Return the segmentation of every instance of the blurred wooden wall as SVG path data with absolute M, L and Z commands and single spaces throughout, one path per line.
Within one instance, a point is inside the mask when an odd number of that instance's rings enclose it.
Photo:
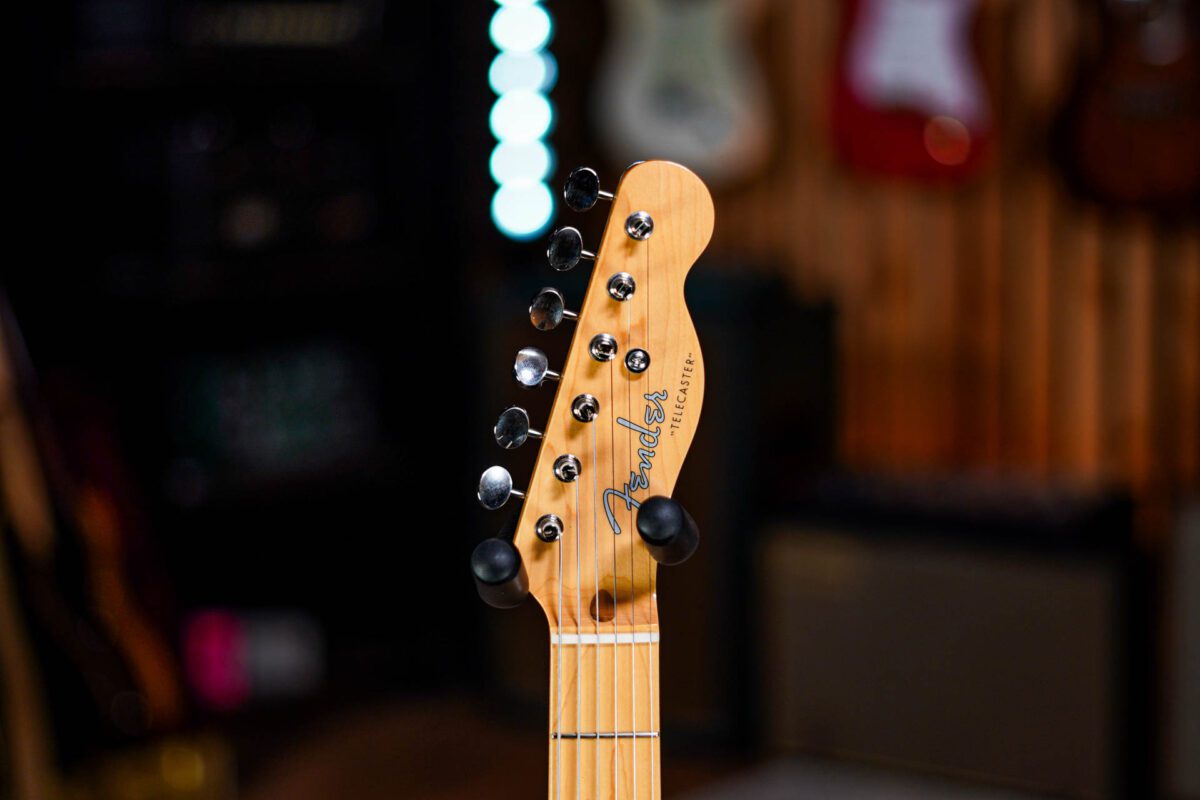
M 839 449 L 842 460 L 853 467 L 890 470 L 980 470 L 1119 483 L 1148 498 L 1166 499 L 1200 487 L 1200 225 L 1196 219 L 1167 222 L 1134 212 L 1110 210 L 1070 193 L 1048 148 L 1052 122 L 1073 79 L 1077 45 L 1086 27 L 1073 0 L 985 0 L 981 57 L 994 85 L 1002 142 L 987 174 L 963 186 L 938 188 L 852 175 L 831 157 L 826 120 L 839 21 L 837 0 L 767 0 L 754 34 L 771 89 L 778 137 L 775 155 L 764 175 L 718 194 L 715 252 L 741 255 L 782 270 L 803 297 L 835 300 L 839 314 Z

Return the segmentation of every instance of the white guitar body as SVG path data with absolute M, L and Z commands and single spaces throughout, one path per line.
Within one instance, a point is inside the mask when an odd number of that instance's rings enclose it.
M 970 27 L 980 0 L 862 0 L 858 24 L 854 28 L 849 44 L 847 69 L 850 87 L 864 101 L 877 108 L 908 106 L 932 116 L 949 114 L 973 131 L 982 129 L 990 123 L 986 88 L 970 49 Z
M 596 114 L 598 128 L 614 162 L 627 163 L 638 158 L 660 158 L 687 164 L 710 184 L 727 183 L 752 172 L 764 162 L 771 142 L 765 91 L 742 35 L 760 0 L 610 0 L 614 33 L 601 64 Z

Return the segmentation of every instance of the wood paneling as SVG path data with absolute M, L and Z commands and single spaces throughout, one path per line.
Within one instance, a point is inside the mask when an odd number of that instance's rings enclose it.
M 933 187 L 857 175 L 832 158 L 825 118 L 837 27 L 837 4 L 813 1 L 802 4 L 774 2 L 758 39 L 763 66 L 772 84 L 778 135 L 776 158 L 763 176 L 718 194 L 715 252 L 752 259 L 784 271 L 801 297 L 836 300 L 839 313 L 839 445 L 842 461 L 856 468 L 904 470 L 987 469 L 1039 477 L 1110 481 L 1159 498 L 1200 488 L 1200 223 L 1105 208 L 1068 191 L 1049 153 L 1049 125 L 1071 82 L 1080 22 L 1071 0 L 988 1 L 980 41 L 998 109 L 1002 146 L 986 174 L 961 187 Z

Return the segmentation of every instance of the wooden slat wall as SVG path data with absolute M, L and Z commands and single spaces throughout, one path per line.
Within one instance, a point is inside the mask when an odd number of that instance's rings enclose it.
M 938 188 L 853 176 L 831 157 L 824 123 L 839 13 L 834 1 L 770 2 L 757 44 L 773 93 L 779 142 L 766 175 L 718 195 L 715 251 L 777 266 L 805 299 L 834 298 L 839 309 L 840 455 L 849 466 L 887 470 L 1000 470 L 1037 477 L 1113 481 L 1159 499 L 1200 488 L 1200 225 L 1196 220 L 1165 222 L 1133 212 L 1109 210 L 1069 193 L 1048 154 L 1049 124 L 1071 80 L 1079 22 L 1073 0 L 988 0 L 981 50 L 995 85 L 1003 142 L 992 170 L 963 187 Z

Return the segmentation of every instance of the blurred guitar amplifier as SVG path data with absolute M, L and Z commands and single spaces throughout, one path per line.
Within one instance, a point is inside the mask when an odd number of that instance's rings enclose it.
M 762 727 L 770 745 L 792 751 L 852 758 L 1075 797 L 1146 796 L 1144 674 L 1139 658 L 1151 648 L 1135 639 L 1144 632 L 1138 559 L 1129 548 L 1129 504 L 1109 496 L 954 481 L 892 481 L 841 478 L 823 485 L 801 518 L 769 527 L 758 555 L 763 582 L 759 600 Z

